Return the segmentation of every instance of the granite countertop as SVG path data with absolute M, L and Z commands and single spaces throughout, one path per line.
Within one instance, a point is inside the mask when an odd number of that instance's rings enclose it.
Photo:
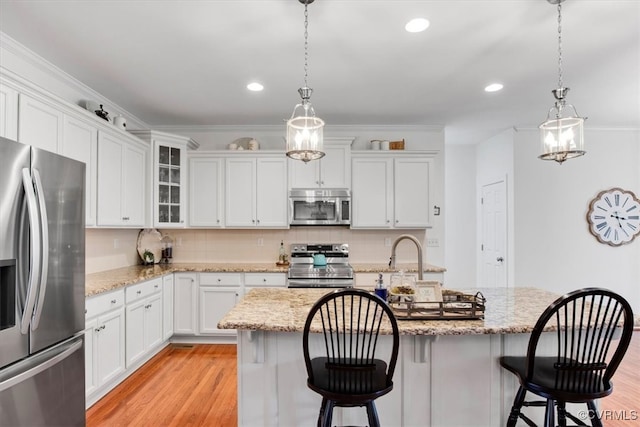
M 122 287 L 176 272 L 212 272 L 227 273 L 231 272 L 288 273 L 288 266 L 278 266 L 274 263 L 182 263 L 160 264 L 148 266 L 136 265 L 87 275 L 85 283 L 85 296 L 88 297 L 118 289 Z M 353 264 L 354 273 L 375 272 L 390 272 L 402 270 L 409 272 L 417 272 L 417 264 L 399 264 L 396 270 L 389 269 L 388 264 Z M 445 268 L 424 264 L 424 272 L 444 272 Z
M 561 295 L 535 288 L 479 288 L 461 291 L 472 293 L 479 291 L 486 297 L 485 320 L 398 320 L 401 335 L 463 335 L 486 334 L 525 333 L 531 332 L 540 314 Z M 233 309 L 222 318 L 217 327 L 223 329 L 257 330 L 279 332 L 302 332 L 310 308 L 321 296 L 327 293 L 327 289 L 297 289 L 265 288 L 251 290 Z M 382 333 L 391 333 L 388 328 Z
M 356 273 L 367 273 L 392 272 L 403 271 L 411 273 L 418 271 L 418 263 L 397 263 L 395 269 L 391 269 L 388 265 L 388 263 L 350 263 Z M 441 273 L 446 272 L 446 268 L 424 263 L 423 268 L 423 273 Z

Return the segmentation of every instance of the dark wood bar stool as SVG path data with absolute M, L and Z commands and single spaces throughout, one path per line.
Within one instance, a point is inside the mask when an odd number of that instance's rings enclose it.
M 612 377 L 619 365 L 629 345 L 633 331 L 633 312 L 628 302 L 619 295 L 607 289 L 595 288 L 585 288 L 567 294 L 552 303 L 542 314 L 537 322 L 531 335 L 526 357 L 504 356 L 500 358 L 500 365 L 518 377 L 520 384 L 507 423 L 508 427 L 515 426 L 519 417 L 530 426 L 537 426 L 520 410 L 524 406 L 542 406 L 546 408 L 544 425 L 550 427 L 555 426 L 556 410 L 559 426 L 567 426 L 567 418 L 581 426 L 588 425 L 566 410 L 566 403 L 586 403 L 592 426 L 602 426 L 595 404 L 595 400 L 610 395 L 613 390 Z M 544 330 L 555 331 L 554 356 L 542 356 L 537 354 L 540 337 Z M 525 396 L 528 391 L 546 400 L 541 401 L 525 402 Z
M 366 406 L 370 427 L 376 427 L 380 425 L 374 400 L 390 392 L 394 386 L 392 380 L 398 355 L 399 341 L 399 331 L 395 317 L 384 301 L 366 291 L 357 289 L 346 289 L 330 293 L 319 299 L 311 309 L 307 318 L 303 334 L 303 350 L 308 378 L 307 383 L 309 388 L 322 396 L 322 402 L 318 419 L 318 427 L 331 427 L 334 406 L 347 407 Z M 381 352 L 378 347 L 378 336 L 381 328 L 391 329 L 393 342 L 390 352 Z M 323 339 L 321 349 L 314 355 L 310 355 L 309 336 L 310 332 L 319 332 Z

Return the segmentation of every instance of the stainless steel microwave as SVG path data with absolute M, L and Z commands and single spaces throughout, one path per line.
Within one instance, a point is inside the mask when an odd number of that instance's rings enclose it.
M 351 214 L 351 197 L 349 189 L 294 189 L 290 191 L 290 225 L 349 225 Z

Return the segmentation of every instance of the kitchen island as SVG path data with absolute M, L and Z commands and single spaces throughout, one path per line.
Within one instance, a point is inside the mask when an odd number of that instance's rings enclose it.
M 394 390 L 376 401 L 382 426 L 503 426 L 517 388 L 515 377 L 500 368 L 498 358 L 502 355 L 525 355 L 529 336 L 539 316 L 560 295 L 533 288 L 505 289 L 472 289 L 467 292 L 481 291 L 487 300 L 484 320 L 399 320 L 400 338 L 400 352 L 394 378 Z M 328 289 L 288 289 L 266 288 L 252 290 L 220 321 L 218 328 L 238 329 L 238 421 L 241 426 L 291 426 L 314 425 L 322 398 L 307 388 L 302 348 L 302 333 L 308 310 Z M 367 425 L 364 408 L 335 408 L 334 425 Z M 381 337 L 382 348 L 390 346 L 390 335 Z

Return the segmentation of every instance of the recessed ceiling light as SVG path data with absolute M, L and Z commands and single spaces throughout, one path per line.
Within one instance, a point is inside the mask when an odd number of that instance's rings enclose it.
M 484 90 L 487 92 L 496 92 L 501 90 L 502 88 L 503 90 L 503 85 L 499 83 L 494 83 L 487 86 L 486 86 Z
M 263 85 L 257 82 L 253 82 L 251 83 L 250 83 L 246 86 L 248 90 L 253 91 L 261 91 L 264 89 Z
M 429 27 L 430 24 L 428 20 L 423 18 L 417 18 L 410 20 L 405 26 L 405 30 L 412 33 L 421 32 L 425 30 Z

